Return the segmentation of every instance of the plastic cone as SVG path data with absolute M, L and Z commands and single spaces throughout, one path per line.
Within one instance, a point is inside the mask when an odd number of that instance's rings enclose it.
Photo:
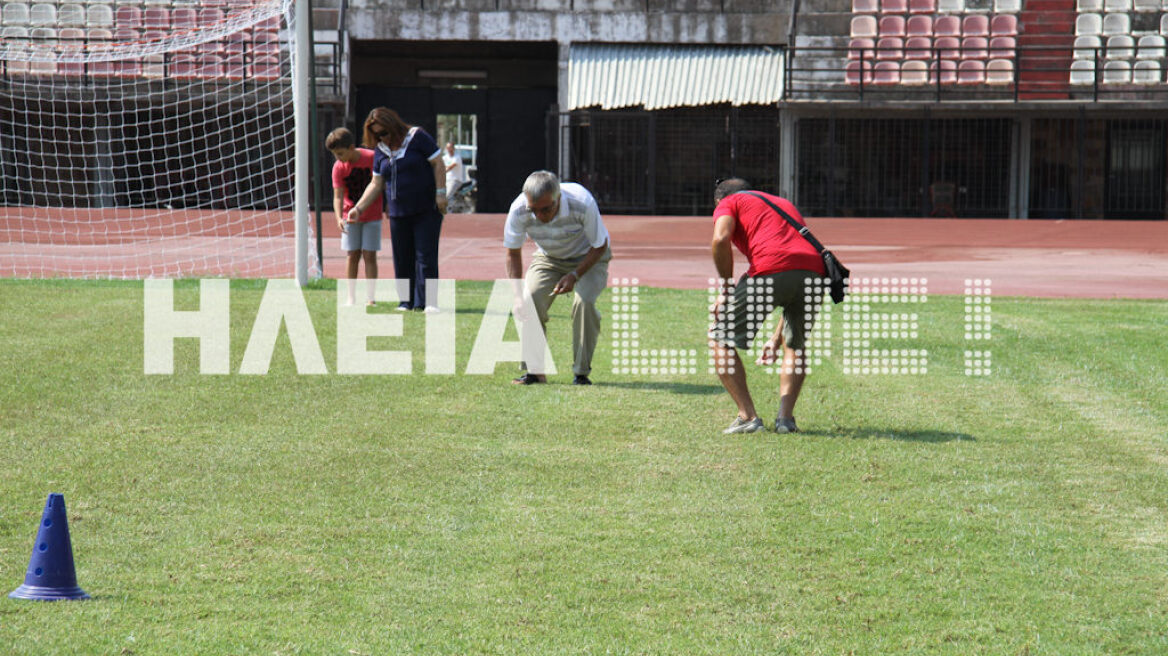
M 47 500 L 27 571 L 24 584 L 9 594 L 11 598 L 44 601 L 86 599 L 91 598 L 77 584 L 64 499 L 62 494 L 50 494 Z

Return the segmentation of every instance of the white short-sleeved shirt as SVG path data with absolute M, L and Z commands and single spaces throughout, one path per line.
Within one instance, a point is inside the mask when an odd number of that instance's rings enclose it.
M 504 234 L 504 247 L 512 249 L 521 248 L 526 238 L 530 237 L 536 244 L 539 251 L 551 257 L 563 259 L 572 259 L 584 256 L 590 249 L 602 247 L 609 238 L 609 234 L 601 218 L 596 201 L 588 190 L 576 183 L 561 183 L 561 202 L 557 215 L 547 223 L 542 223 L 527 207 L 527 198 L 522 192 L 512 203 L 506 220 Z

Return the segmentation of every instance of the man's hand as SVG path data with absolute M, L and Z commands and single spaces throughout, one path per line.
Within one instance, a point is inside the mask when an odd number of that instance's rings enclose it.
M 565 294 L 570 292 L 574 289 L 577 279 L 574 272 L 570 272 L 561 278 L 553 289 L 551 293 L 553 295 Z

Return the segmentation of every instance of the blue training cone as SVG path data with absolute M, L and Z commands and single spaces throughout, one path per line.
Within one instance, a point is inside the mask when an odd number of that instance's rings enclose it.
M 86 599 L 91 598 L 77 584 L 69 531 L 63 495 L 54 493 L 48 496 L 27 572 L 24 584 L 9 594 L 10 598 L 48 601 Z

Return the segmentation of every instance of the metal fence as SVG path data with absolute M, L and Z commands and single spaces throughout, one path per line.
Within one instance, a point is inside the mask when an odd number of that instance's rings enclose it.
M 757 108 L 724 107 L 679 109 L 656 111 L 584 111 L 549 114 L 549 140 L 548 167 L 592 190 L 604 211 L 640 214 L 675 215 L 699 215 L 711 212 L 714 180 L 738 175 L 765 189 L 779 188 L 779 110 L 773 107 Z

